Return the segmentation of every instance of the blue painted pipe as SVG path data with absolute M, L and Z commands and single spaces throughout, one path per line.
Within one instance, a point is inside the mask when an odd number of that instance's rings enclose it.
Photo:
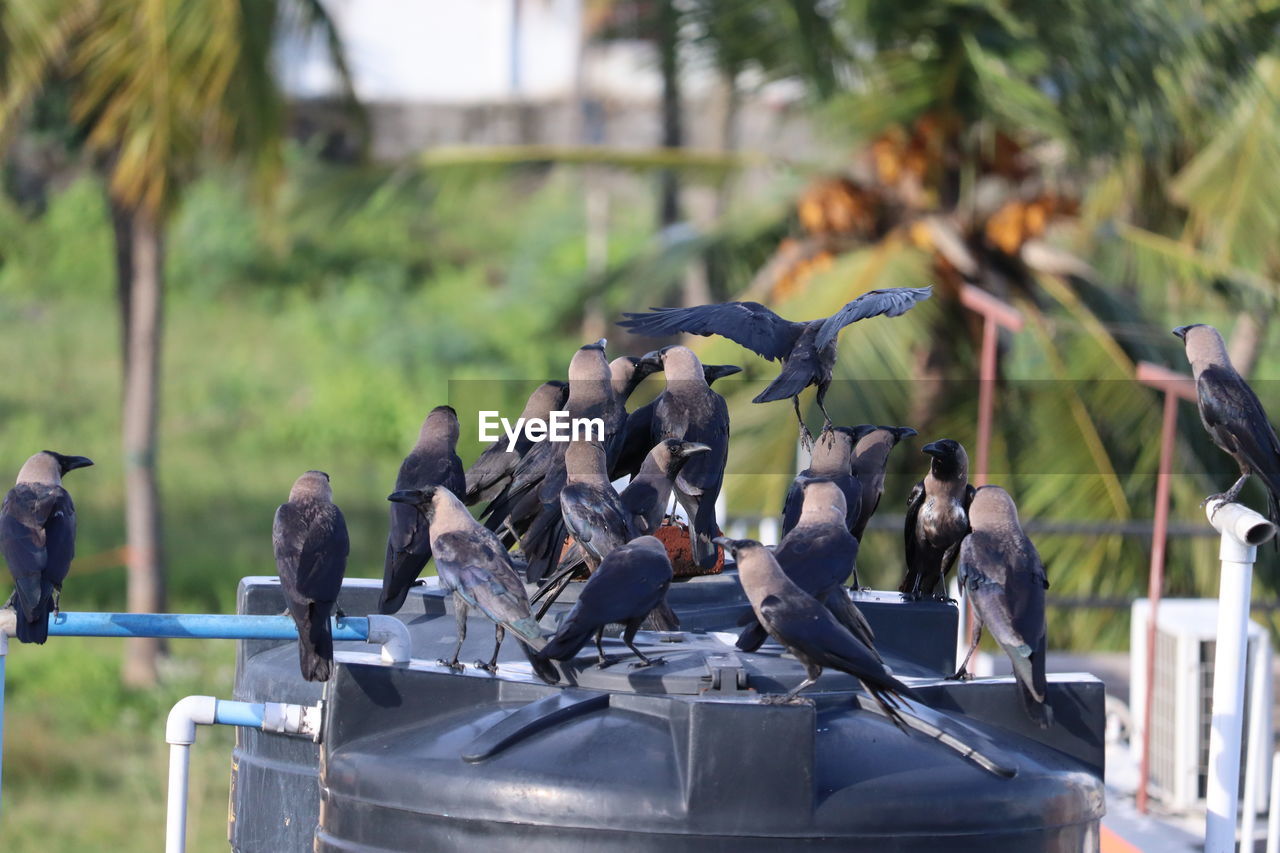
M 49 634 L 53 636 L 134 637 L 225 639 L 290 639 L 298 637 L 296 627 L 291 617 L 283 615 L 169 614 L 145 614 L 90 612 L 60 612 L 49 619 Z M 344 617 L 332 621 L 333 639 L 337 641 L 362 641 L 368 638 L 368 619 L 364 617 Z
M 264 720 L 264 705 L 260 703 L 251 703 L 235 701 L 217 700 L 215 711 L 215 723 L 225 725 L 241 726 L 255 728 L 261 728 Z

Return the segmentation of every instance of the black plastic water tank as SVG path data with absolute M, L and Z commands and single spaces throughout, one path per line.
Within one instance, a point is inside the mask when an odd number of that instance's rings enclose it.
M 829 671 L 815 687 L 812 705 L 761 705 L 760 694 L 786 690 L 804 677 L 800 666 L 769 643 L 757 654 L 740 654 L 730 646 L 746 604 L 733 575 L 673 587 L 673 605 L 689 633 L 641 635 L 646 651 L 665 658 L 657 667 L 633 670 L 624 663 L 599 671 L 587 657 L 567 674 L 572 686 L 550 687 L 532 678 L 519 651 L 507 648 L 497 677 L 471 670 L 459 675 L 428 663 L 450 650 L 456 631 L 441 595 L 426 588 L 401 612 L 413 635 L 415 664 L 401 668 L 383 667 L 370 655 L 343 654 L 326 696 L 323 744 L 245 731 L 238 740 L 233 768 L 231 841 L 237 851 L 314 849 L 325 851 L 474 850 L 1077 850 L 1096 849 L 1102 811 L 1102 684 L 1087 676 L 1054 677 L 1049 691 L 1058 724 L 1046 733 L 1029 723 L 1009 679 L 954 683 L 939 677 L 954 663 L 955 609 L 947 604 L 902 603 L 897 595 L 865 594 L 862 603 L 886 659 L 932 709 L 920 711 L 932 733 L 904 732 L 862 706 L 854 680 Z M 313 702 L 319 691 L 300 680 L 293 644 L 244 643 L 237 669 L 237 699 Z M 241 612 L 278 612 L 281 600 L 273 580 L 245 579 L 240 596 Z M 357 582 L 344 589 L 343 608 L 354 616 L 371 608 L 377 588 Z M 471 624 L 463 660 L 488 656 L 492 626 Z

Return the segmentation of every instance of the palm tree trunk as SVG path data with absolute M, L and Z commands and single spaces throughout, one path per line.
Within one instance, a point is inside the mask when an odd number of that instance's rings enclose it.
M 124 338 L 125 362 L 122 421 L 125 474 L 125 504 L 128 575 L 127 603 L 129 612 L 160 612 L 164 605 L 164 572 L 161 545 L 159 499 L 156 476 L 156 445 L 164 263 L 162 228 L 158 215 L 141 208 L 121 209 L 116 234 L 127 237 L 129 265 L 127 280 L 121 280 L 120 295 L 125 316 Z M 158 659 L 162 649 L 160 641 L 152 638 L 131 638 L 126 641 L 123 680 L 132 687 L 156 684 Z M 124 253 L 117 248 L 118 258 Z
M 662 83 L 661 105 L 662 109 L 662 146 L 668 148 L 680 148 L 684 143 L 680 86 L 679 53 L 679 13 L 675 6 L 675 0 L 662 0 L 658 14 L 656 37 Z M 679 221 L 681 217 L 679 177 L 674 170 L 664 170 L 660 176 L 660 194 L 659 217 L 660 227 L 665 228 Z

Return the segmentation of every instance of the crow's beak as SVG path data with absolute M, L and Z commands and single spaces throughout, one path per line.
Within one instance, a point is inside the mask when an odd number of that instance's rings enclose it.
M 1185 338 L 1188 331 L 1191 327 L 1190 325 L 1185 325 L 1183 326 L 1177 327 L 1172 330 L 1172 334 L 1185 342 Z
M 425 501 L 426 495 L 423 490 L 415 489 L 408 489 L 395 491 L 388 496 L 388 501 L 412 505 L 417 505 Z

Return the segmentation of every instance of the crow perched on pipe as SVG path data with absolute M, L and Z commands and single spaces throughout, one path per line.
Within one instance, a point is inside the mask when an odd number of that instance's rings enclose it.
M 273 548 L 284 597 L 298 630 L 301 673 L 307 681 L 328 681 L 332 670 L 333 649 L 330 622 L 344 578 L 349 550 L 349 538 L 343 515 L 333 502 L 329 477 L 326 473 L 312 470 L 300 476 L 291 489 L 288 501 L 277 509 L 273 526 Z
M 837 338 L 841 329 L 856 321 L 880 315 L 899 316 L 931 295 L 931 287 L 881 289 L 869 291 L 850 302 L 832 316 L 803 322 L 785 320 L 761 304 L 753 302 L 734 302 L 685 308 L 651 308 L 649 313 L 626 313 L 619 325 L 634 333 L 654 337 L 685 333 L 726 337 L 768 359 L 782 361 L 782 368 L 777 378 L 752 401 L 756 403 L 792 398 L 802 435 L 809 445 L 813 439 L 800 413 L 799 394 L 810 385 L 817 385 L 817 401 L 827 424 L 832 423 L 824 405 L 837 355 Z
M 1223 340 L 1216 329 L 1203 323 L 1177 327 L 1172 333 L 1182 339 L 1196 382 L 1199 413 L 1204 426 L 1217 446 L 1234 458 L 1240 469 L 1240 476 L 1227 492 L 1207 497 L 1205 503 L 1211 500 L 1235 502 L 1249 477 L 1255 474 L 1260 478 L 1267 492 L 1269 520 L 1280 525 L 1280 442 L 1257 396 L 1231 364 Z
M 7 494 L 0 509 L 0 547 L 16 587 L 7 605 L 16 610 L 16 635 L 20 642 L 42 644 L 47 640 L 49 613 L 58 609 L 58 601 L 74 555 L 76 528 L 76 515 L 71 497 L 61 484 L 61 477 L 72 470 L 93 465 L 87 457 L 66 455 L 46 450 L 31 456 L 20 470 L 15 485 Z

